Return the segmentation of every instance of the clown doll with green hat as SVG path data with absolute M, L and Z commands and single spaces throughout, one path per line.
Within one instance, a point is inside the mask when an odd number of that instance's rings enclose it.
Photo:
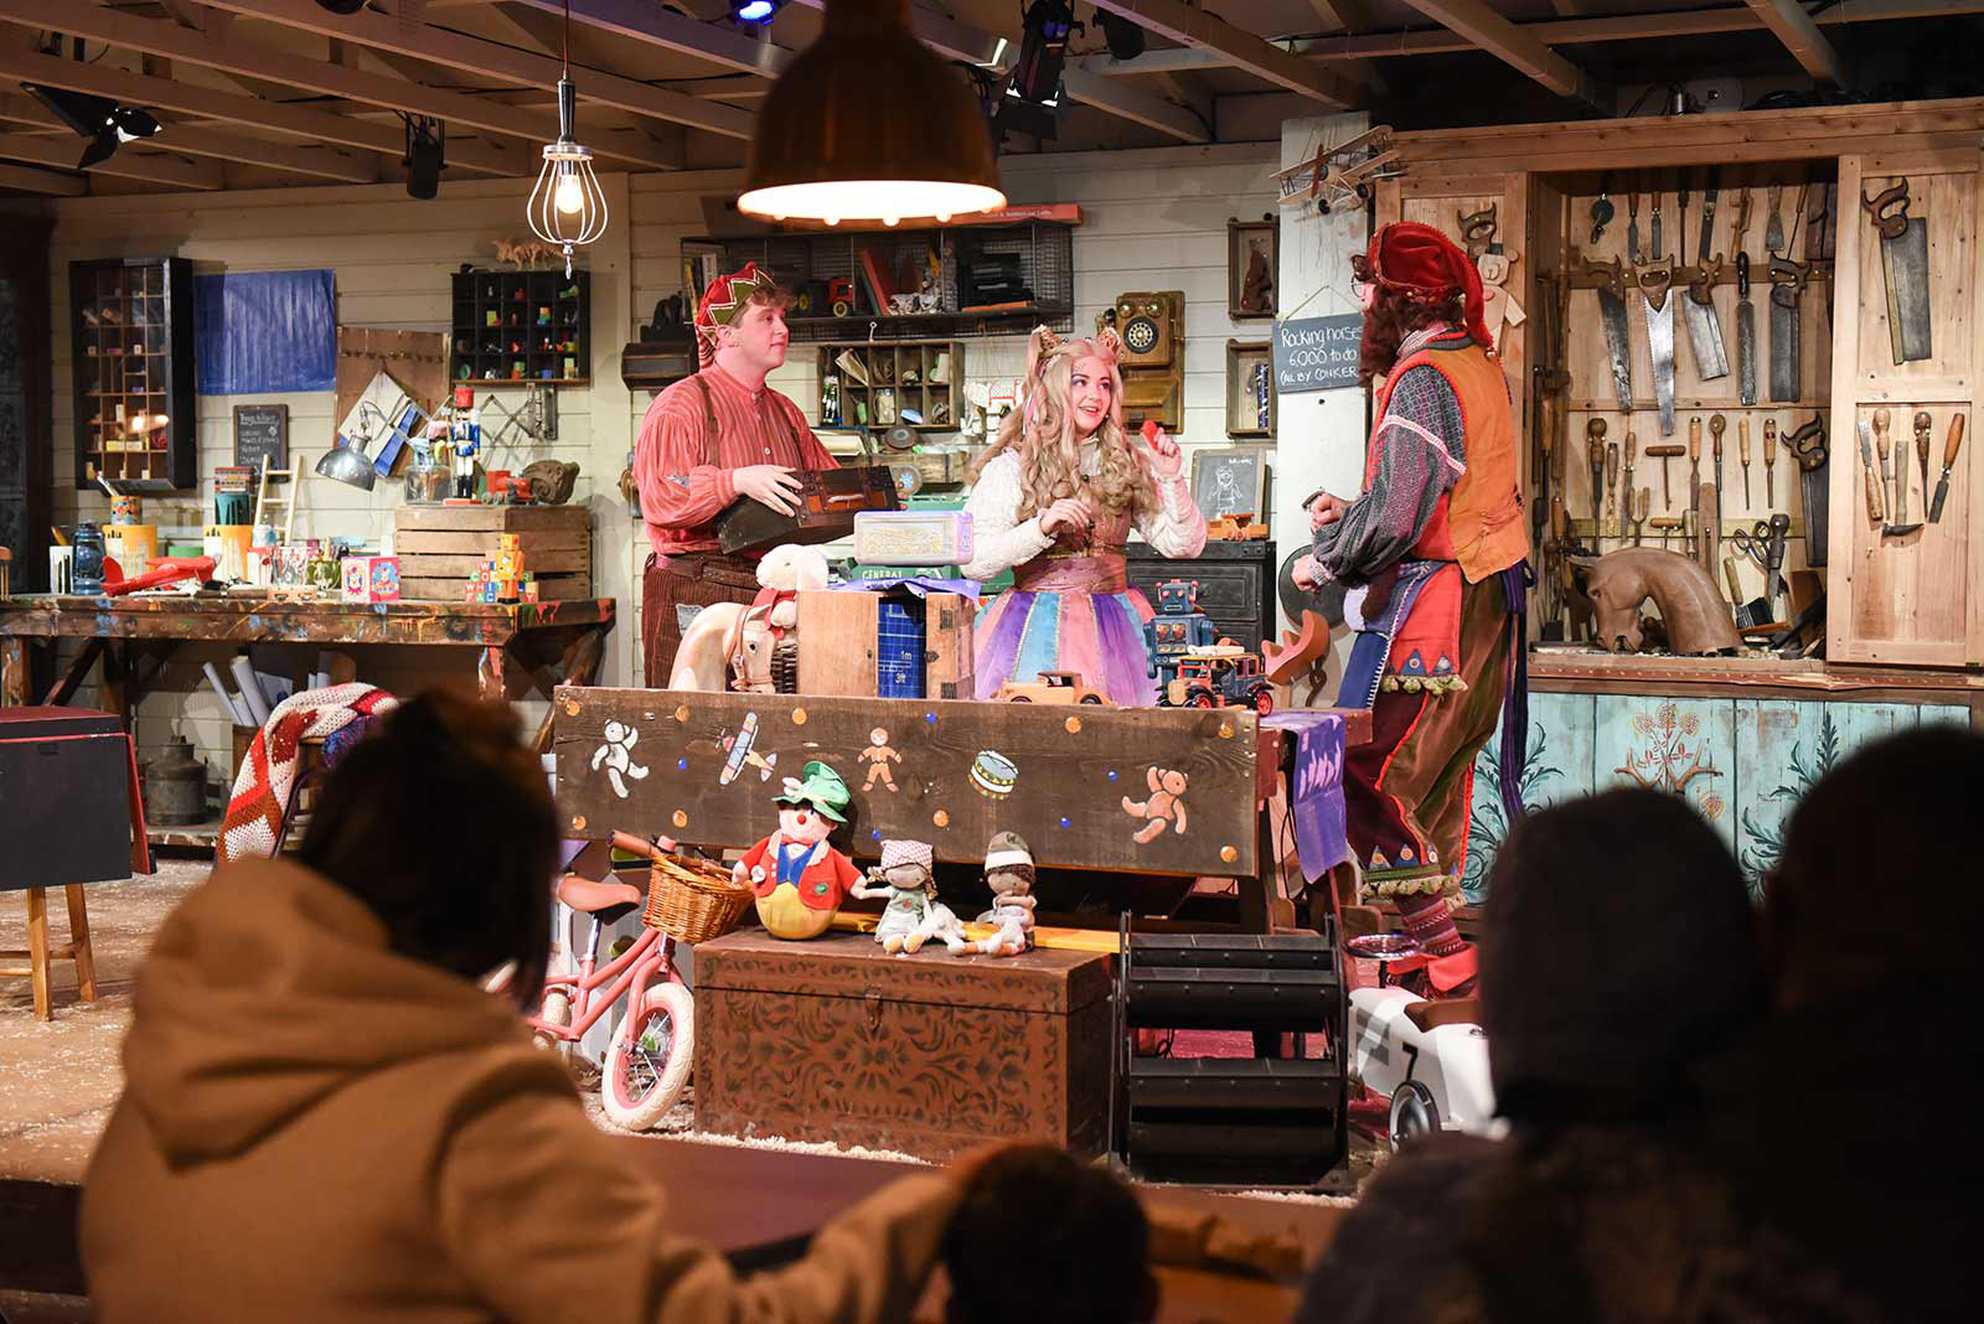
M 753 887 L 758 917 L 768 932 L 781 939 L 802 940 L 818 936 L 829 927 L 836 911 L 860 875 L 849 859 L 827 843 L 833 831 L 844 822 L 851 794 L 841 777 L 823 761 L 805 763 L 799 778 L 786 778 L 775 800 L 780 805 L 778 829 L 752 846 L 732 869 L 736 879 Z

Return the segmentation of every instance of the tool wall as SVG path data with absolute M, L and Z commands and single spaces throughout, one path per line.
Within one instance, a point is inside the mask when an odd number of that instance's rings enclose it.
M 1945 666 L 1984 663 L 1984 590 L 1971 521 L 1984 506 L 1984 469 L 1971 464 L 1972 446 L 1965 445 L 1984 378 L 1984 340 L 1976 329 L 1984 280 L 1984 255 L 1980 255 L 1980 152 L 1842 157 L 1841 196 L 1866 199 L 1842 225 L 1838 249 L 1843 288 L 1836 339 L 1840 362 L 1834 371 L 1833 573 L 1828 656 L 1833 660 Z

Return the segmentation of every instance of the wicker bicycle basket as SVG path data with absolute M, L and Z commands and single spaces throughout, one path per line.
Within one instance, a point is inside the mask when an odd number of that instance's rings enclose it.
M 753 900 L 752 888 L 734 882 L 729 871 L 719 864 L 692 857 L 664 855 L 651 861 L 648 898 L 642 922 L 685 943 L 698 943 L 720 937 L 736 925 Z

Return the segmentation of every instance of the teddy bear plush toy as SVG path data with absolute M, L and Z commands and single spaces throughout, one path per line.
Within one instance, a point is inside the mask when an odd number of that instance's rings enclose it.
M 757 913 L 766 930 L 775 937 L 793 940 L 811 939 L 826 931 L 843 899 L 861 877 L 848 858 L 828 844 L 831 833 L 846 820 L 843 812 L 852 798 L 842 778 L 827 764 L 815 760 L 805 764 L 800 778 L 786 778 L 776 801 L 779 806 L 779 828 L 752 846 L 733 868 L 733 878 L 753 888 Z

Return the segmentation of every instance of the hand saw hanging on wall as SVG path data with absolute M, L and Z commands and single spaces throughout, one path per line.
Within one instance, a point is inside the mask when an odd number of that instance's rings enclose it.
M 1931 358 L 1931 324 L 1929 294 L 1929 264 L 1925 218 L 1909 218 L 1909 182 L 1905 177 L 1871 199 L 1861 200 L 1881 238 L 1881 252 L 1886 288 L 1891 346 L 1895 365 Z
M 1675 265 L 1670 256 L 1641 267 L 1637 274 L 1637 282 L 1641 293 L 1653 368 L 1655 392 L 1661 436 L 1673 435 L 1675 426 L 1675 370 L 1674 299 L 1670 297 Z
M 1600 306 L 1601 322 L 1617 399 L 1621 410 L 1627 412 L 1632 409 L 1631 354 L 1626 300 L 1627 276 L 1624 266 L 1616 256 L 1609 265 L 1583 259 L 1582 274 L 1598 282 L 1595 290 Z

